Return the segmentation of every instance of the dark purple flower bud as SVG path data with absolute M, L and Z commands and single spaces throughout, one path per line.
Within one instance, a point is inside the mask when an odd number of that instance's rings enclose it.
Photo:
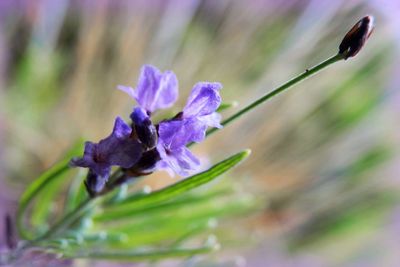
M 80 158 L 75 158 L 71 160 L 70 165 L 73 167 L 83 167 L 88 168 L 94 172 L 97 175 L 107 180 L 111 170 L 111 166 L 119 166 L 125 168 L 130 168 L 139 160 L 142 154 L 142 146 L 139 141 L 130 137 L 132 131 L 131 127 L 124 122 L 121 118 L 117 117 L 115 121 L 114 129 L 110 136 L 100 141 L 98 144 L 86 141 L 84 155 Z
M 155 148 L 153 149 L 143 153 L 141 159 L 131 168 L 127 170 L 126 171 L 127 174 L 131 176 L 141 176 L 150 174 L 156 169 L 157 163 L 161 160 L 158 150 Z
M 134 122 L 133 126 L 135 130 L 137 136 L 140 141 L 144 146 L 146 151 L 147 150 L 152 149 L 156 147 L 158 138 L 157 136 L 157 132 L 156 128 L 152 123 L 149 117 L 145 111 L 141 108 L 135 108 L 131 115 L 130 116 L 133 122 Z
M 86 179 L 84 183 L 87 190 L 87 191 L 91 197 L 94 197 L 95 196 L 103 190 L 107 181 L 107 179 L 96 174 L 93 170 L 89 169 Z
M 343 54 L 345 60 L 350 57 L 355 57 L 362 48 L 371 34 L 374 28 L 374 18 L 371 16 L 366 16 L 358 21 L 345 36 L 341 43 L 339 47 L 339 54 Z
M 118 90 L 119 89 L 125 92 L 129 95 L 136 100 L 140 107 L 151 113 L 158 109 L 164 109 L 172 106 L 178 97 L 178 81 L 175 75 L 172 71 L 167 71 L 162 73 L 156 68 L 150 65 L 144 65 L 142 68 L 137 87 L 134 89 L 130 87 L 124 86 L 118 86 Z

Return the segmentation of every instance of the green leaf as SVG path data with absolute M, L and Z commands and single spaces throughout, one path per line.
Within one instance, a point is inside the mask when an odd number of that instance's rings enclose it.
M 83 146 L 81 141 L 79 141 L 79 145 L 75 145 L 66 155 L 63 160 L 60 161 L 48 170 L 42 174 L 39 178 L 35 179 L 27 188 L 20 198 L 19 206 L 17 212 L 17 229 L 21 238 L 26 239 L 32 239 L 32 232 L 28 230 L 24 223 L 24 216 L 26 215 L 26 211 L 29 205 L 34 199 L 38 195 L 46 188 L 51 185 L 54 180 L 59 179 L 70 169 L 69 164 L 70 158 L 78 154 L 83 150 Z M 49 207 L 50 203 L 42 203 L 40 204 Z
M 133 196 L 133 197 L 124 202 L 119 203 L 119 205 L 113 209 L 106 212 L 96 217 L 97 220 L 101 221 L 114 220 L 117 215 L 119 217 L 131 214 L 140 207 L 148 206 L 154 204 L 166 201 L 171 199 L 211 181 L 220 175 L 232 168 L 250 155 L 250 151 L 247 150 L 236 154 L 215 165 L 208 170 L 185 179 L 179 182 L 162 189 L 146 195 Z
M 69 188 L 64 207 L 64 213 L 68 213 L 72 211 L 74 209 L 79 206 L 79 204 L 83 202 L 87 194 L 85 186 L 83 182 L 88 171 L 81 169 L 73 179 L 73 180 Z
M 59 179 L 54 179 L 49 182 L 46 186 L 46 190 L 41 191 L 41 194 L 37 196 L 31 211 L 31 225 L 34 230 L 38 233 L 42 233 L 48 229 L 48 225 L 49 223 L 48 219 L 54 208 L 55 201 L 56 197 L 60 194 L 63 189 L 63 185 L 65 184 L 65 179 L 60 179 L 65 177 L 66 172 L 60 175 Z

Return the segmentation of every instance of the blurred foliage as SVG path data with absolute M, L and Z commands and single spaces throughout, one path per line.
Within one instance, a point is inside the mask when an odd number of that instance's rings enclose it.
M 222 112 L 226 116 L 298 73 L 336 52 L 338 43 L 355 20 L 369 12 L 376 17 L 377 27 L 369 42 L 356 58 L 338 64 L 298 86 L 291 92 L 283 95 L 212 137 L 204 146 L 196 147 L 196 153 L 210 156 L 212 162 L 245 147 L 253 148 L 252 158 L 235 171 L 235 185 L 228 179 L 208 192 L 200 192 L 161 206 L 163 211 L 148 206 L 149 219 L 169 228 L 164 237 L 157 229 L 146 228 L 147 216 L 138 217 L 134 230 L 139 232 L 137 242 L 150 242 L 158 238 L 169 238 L 182 228 L 165 219 L 175 215 L 183 222 L 191 222 L 185 202 L 199 209 L 200 225 L 191 225 L 174 240 L 178 243 L 208 227 L 206 219 L 225 210 L 208 201 L 208 196 L 229 210 L 235 210 L 223 193 L 235 186 L 258 197 L 268 198 L 262 215 L 246 221 L 222 220 L 228 231 L 218 230 L 218 237 L 226 246 L 222 252 L 205 258 L 195 257 L 183 262 L 183 266 L 232 266 L 232 255 L 244 255 L 248 266 L 280 266 L 287 264 L 302 266 L 303 258 L 310 254 L 317 257 L 303 266 L 396 266 L 399 261 L 396 245 L 390 244 L 393 232 L 388 221 L 396 211 L 398 188 L 398 170 L 392 171 L 398 160 L 398 118 L 395 108 L 399 100 L 392 88 L 398 88 L 398 6 L 394 0 L 348 1 L 225 1 L 93 1 L 1 1 L 0 16 L 0 131 L 2 187 L 10 191 L 14 202 L 29 182 L 54 163 L 77 138 L 88 137 L 96 141 L 109 132 L 113 117 L 118 114 L 129 114 L 133 102 L 113 89 L 118 84 L 135 84 L 139 67 L 145 63 L 172 70 L 180 77 L 181 102 L 197 80 L 220 81 L 225 86 L 221 92 L 225 103 L 239 102 Z M 83 200 L 82 173 L 77 173 L 68 190 L 61 181 L 47 184 L 49 188 L 61 187 L 68 201 L 57 200 L 47 211 L 42 204 L 61 194 L 58 190 L 47 190 L 32 211 L 35 215 L 31 223 L 41 232 L 48 228 L 43 222 L 50 216 L 46 211 L 67 212 Z M 145 184 L 157 189 L 176 181 L 155 175 L 146 179 Z M 90 229 L 91 245 L 105 236 L 99 232 L 106 222 L 98 221 Z M 371 252 L 378 239 L 383 251 Z M 55 239 L 56 248 L 67 242 Z M 368 265 L 363 260 L 365 253 L 369 255 Z M 117 241 L 119 235 L 106 237 Z
M 129 193 L 125 184 L 115 191 L 100 197 L 89 199 L 86 192 L 73 184 L 69 187 L 69 194 L 64 194 L 65 175 L 73 171 L 67 166 L 72 153 L 77 153 L 75 148 L 65 159 L 46 172 L 29 186 L 22 196 L 17 219 L 20 236 L 27 240 L 26 246 L 57 254 L 69 258 L 86 258 L 116 260 L 143 261 L 156 260 L 173 257 L 190 257 L 197 254 L 209 253 L 219 248 L 216 238 L 212 235 L 201 244 L 196 237 L 209 234 L 217 225 L 218 219 L 247 214 L 257 209 L 258 201 L 251 196 L 241 194 L 226 185 L 216 186 L 205 191 L 191 192 L 191 191 L 213 180 L 233 167 L 250 155 L 249 151 L 238 153 L 224 160 L 207 170 L 159 190 L 153 191 L 136 189 Z M 62 199 L 68 209 L 54 211 L 53 205 Z M 84 199 L 79 203 L 76 198 Z M 78 179 L 82 185 L 84 179 Z M 28 215 L 28 206 L 32 206 Z M 78 151 L 82 153 L 80 145 Z M 79 178 L 73 175 L 74 180 Z

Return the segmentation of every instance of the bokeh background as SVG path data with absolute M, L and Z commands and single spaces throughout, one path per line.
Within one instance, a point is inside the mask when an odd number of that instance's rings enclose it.
M 336 64 L 287 93 L 276 98 L 212 136 L 194 151 L 206 161 L 214 162 L 244 148 L 250 148 L 253 152 L 249 160 L 228 175 L 235 186 L 262 199 L 264 208 L 246 220 L 239 218 L 227 222 L 232 230 L 219 253 L 182 262 L 152 264 L 163 266 L 245 266 L 253 267 L 322 266 L 400 266 L 400 261 L 400 177 L 399 156 L 400 68 L 400 2 L 396 0 L 297 0 L 231 0 L 116 1 L 96 0 L 0 0 L 0 215 L 13 214 L 20 194 L 29 182 L 54 163 L 76 139 L 82 137 L 97 141 L 109 133 L 116 114 L 127 118 L 134 102 L 114 87 L 119 84 L 135 86 L 141 64 L 152 64 L 163 70 L 172 70 L 177 74 L 180 85 L 180 100 L 173 111 L 180 111 L 192 86 L 198 81 L 219 81 L 225 86 L 221 93 L 225 102 L 237 101 L 239 105 L 224 112 L 224 116 L 249 103 L 296 74 L 336 53 L 342 37 L 358 19 L 367 14 L 375 15 L 376 29 L 366 46 L 357 57 Z M 163 174 L 149 178 L 153 186 L 160 187 L 174 181 Z M 132 264 L 116 264 L 97 262 L 97 266 L 137 266 Z M 94 266 L 94 262 L 76 261 L 74 266 Z M 0 242 L 4 242 L 2 231 Z

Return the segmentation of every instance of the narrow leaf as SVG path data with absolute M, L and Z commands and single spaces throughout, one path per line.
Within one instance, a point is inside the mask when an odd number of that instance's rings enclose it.
M 69 161 L 72 156 L 79 154 L 82 150 L 82 142 L 79 141 L 80 145 L 75 145 L 66 155 L 66 157 L 41 175 L 40 177 L 36 179 L 30 184 L 22 195 L 20 201 L 17 213 L 17 227 L 20 237 L 27 239 L 32 238 L 32 233 L 26 229 L 26 227 L 24 224 L 24 216 L 29 205 L 33 199 L 53 181 L 62 177 L 69 169 Z
M 192 189 L 200 186 L 211 181 L 220 175 L 232 168 L 250 155 L 250 151 L 247 150 L 236 154 L 215 165 L 206 171 L 197 174 L 165 188 L 146 195 L 140 195 L 134 198 L 130 198 L 128 204 L 119 204 L 116 208 L 108 210 L 106 213 L 96 217 L 97 220 L 110 220 L 114 219 L 114 216 L 121 216 L 121 213 L 125 214 L 131 212 L 129 208 L 136 209 L 145 206 L 169 200 L 186 192 Z
M 73 180 L 68 191 L 67 197 L 66 198 L 64 207 L 65 213 L 67 213 L 71 212 L 74 208 L 78 207 L 80 203 L 82 203 L 87 195 L 86 189 L 84 185 L 83 181 L 85 178 L 87 171 L 82 169 L 81 169 L 73 179 Z

